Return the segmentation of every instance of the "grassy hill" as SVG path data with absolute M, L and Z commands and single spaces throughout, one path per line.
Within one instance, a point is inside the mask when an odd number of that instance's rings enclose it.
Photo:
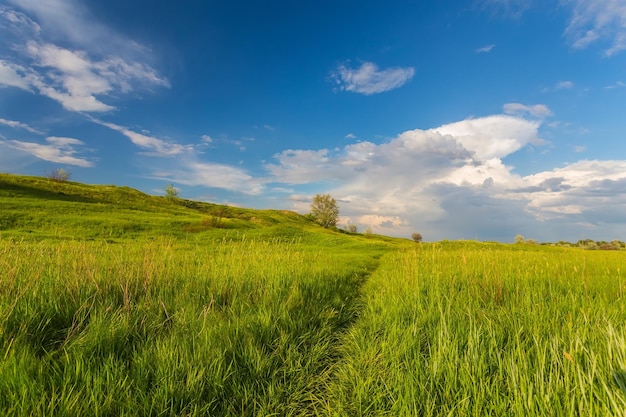
M 175 238 L 198 239 L 216 239 L 244 234 L 249 237 L 265 239 L 272 238 L 322 240 L 345 238 L 403 244 L 408 243 L 403 239 L 357 235 L 323 229 L 306 217 L 294 212 L 283 210 L 256 210 L 161 196 L 152 196 L 128 187 L 111 185 L 91 185 L 67 181 L 61 182 L 42 177 L 20 176 L 0 173 L 0 232 L 4 237 L 46 239 L 52 238 L 93 240 L 102 239 L 113 241 L 143 237 L 169 236 Z

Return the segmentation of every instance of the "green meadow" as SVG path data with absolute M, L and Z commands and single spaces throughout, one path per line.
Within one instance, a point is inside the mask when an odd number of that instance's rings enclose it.
M 287 211 L 246 209 L 143 194 L 126 187 L 90 185 L 0 174 L 0 416 L 602 416 L 626 416 L 626 250 L 607 251 L 537 245 L 460 241 L 417 244 L 410 240 L 324 229 L 306 217 Z

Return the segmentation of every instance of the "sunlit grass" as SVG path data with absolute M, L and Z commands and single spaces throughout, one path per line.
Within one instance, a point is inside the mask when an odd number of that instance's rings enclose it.
M 626 366 L 626 282 L 622 281 L 623 253 L 592 252 L 526 247 L 522 250 L 508 246 L 470 243 L 454 248 L 436 244 L 417 246 L 415 250 L 387 256 L 365 286 L 364 312 L 344 340 L 344 355 L 329 380 L 328 397 L 323 399 L 330 415 L 417 415 L 421 416 L 478 415 L 623 416 L 626 412 L 626 393 L 623 389 Z
M 369 270 L 374 267 L 369 255 L 360 256 L 347 252 L 324 252 L 298 242 L 226 241 L 214 246 L 197 246 L 160 238 L 151 242 L 119 244 L 84 242 L 60 242 L 56 244 L 0 240 L 1 328 L 0 413 L 23 415 L 281 415 L 299 414 L 311 409 L 310 393 L 319 375 L 336 359 L 337 334 L 355 319 L 358 290 Z

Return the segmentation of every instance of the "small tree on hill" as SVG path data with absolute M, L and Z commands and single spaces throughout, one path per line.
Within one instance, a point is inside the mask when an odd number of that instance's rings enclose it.
M 421 243 L 422 241 L 422 235 L 419 233 L 416 232 L 412 234 L 412 239 L 417 243 Z
M 339 210 L 336 200 L 329 194 L 318 194 L 313 197 L 311 205 L 311 216 L 316 222 L 326 228 L 335 226 L 338 220 Z
M 48 174 L 48 178 L 58 182 L 65 182 L 70 180 L 71 176 L 71 172 L 68 170 L 62 168 L 58 168 L 53 170 Z
M 165 188 L 166 197 L 169 198 L 174 199 L 179 197 L 178 191 L 174 186 L 173 184 L 168 184 Z
M 525 239 L 521 234 L 519 234 L 515 236 L 515 242 L 516 244 L 520 244 L 524 243 Z

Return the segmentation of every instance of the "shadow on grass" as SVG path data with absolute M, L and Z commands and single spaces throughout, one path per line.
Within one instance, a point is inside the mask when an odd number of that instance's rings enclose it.
M 615 382 L 622 392 L 626 394 L 626 370 L 624 369 L 619 369 L 615 371 L 614 370 L 613 377 Z

